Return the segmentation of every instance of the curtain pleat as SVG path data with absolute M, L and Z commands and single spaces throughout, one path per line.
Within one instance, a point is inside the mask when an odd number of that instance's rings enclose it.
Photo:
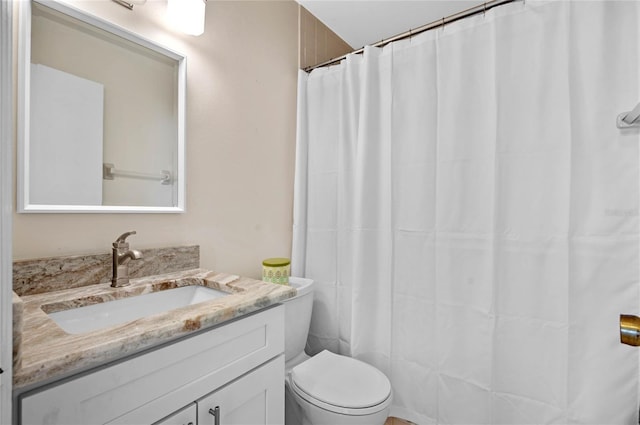
M 300 74 L 292 272 L 317 281 L 308 348 L 310 355 L 326 348 L 373 364 L 389 376 L 394 390 L 393 414 L 420 424 L 638 424 L 639 370 L 637 349 L 619 344 L 618 315 L 640 313 L 639 184 L 639 130 L 615 128 L 615 116 L 640 102 L 639 3 L 623 1 L 529 1 L 507 5 L 381 49 L 369 48 L 333 67 Z

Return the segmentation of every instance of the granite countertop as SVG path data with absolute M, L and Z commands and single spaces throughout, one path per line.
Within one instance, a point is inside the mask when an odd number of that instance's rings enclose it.
M 106 283 L 13 298 L 15 305 L 20 305 L 23 317 L 13 318 L 18 321 L 16 340 L 20 342 L 19 346 L 14 348 L 14 356 L 20 360 L 14 367 L 14 389 L 20 388 L 66 376 L 76 372 L 89 369 L 191 333 L 267 307 L 294 296 L 297 291 L 292 287 L 273 284 L 253 279 L 201 269 L 184 271 L 133 279 L 128 287 L 112 288 Z M 138 319 L 127 323 L 81 334 L 67 334 L 46 314 L 56 311 L 188 285 L 201 285 L 227 292 L 227 296 Z

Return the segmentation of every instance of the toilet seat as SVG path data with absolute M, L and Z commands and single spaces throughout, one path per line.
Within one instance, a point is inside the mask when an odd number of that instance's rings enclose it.
M 369 415 L 387 407 L 391 400 L 391 386 L 389 381 L 383 373 L 374 367 L 355 359 L 335 354 L 326 350 L 293 368 L 290 374 L 290 383 L 293 391 L 300 397 L 312 404 L 326 410 L 345 415 Z

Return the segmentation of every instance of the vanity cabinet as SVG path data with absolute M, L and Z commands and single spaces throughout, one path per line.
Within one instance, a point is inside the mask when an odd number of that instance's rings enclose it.
M 227 425 L 236 424 L 284 424 L 284 306 L 278 305 L 162 346 L 18 395 L 18 424 L 118 424 L 122 425 L 159 423 L 164 425 L 213 424 Z M 220 420 L 217 424 L 209 410 L 219 407 Z

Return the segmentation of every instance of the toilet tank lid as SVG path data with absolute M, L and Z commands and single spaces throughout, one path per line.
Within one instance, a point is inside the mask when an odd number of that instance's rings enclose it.
M 314 282 L 312 279 L 291 276 L 289 279 L 289 285 L 297 290 L 297 295 L 299 296 L 304 295 L 312 291 Z
M 370 365 L 352 358 L 335 354 L 325 350 L 292 369 L 291 376 L 297 387 L 311 397 L 324 403 L 343 408 L 368 408 L 382 403 L 390 396 L 391 388 L 389 380 L 382 372 Z

